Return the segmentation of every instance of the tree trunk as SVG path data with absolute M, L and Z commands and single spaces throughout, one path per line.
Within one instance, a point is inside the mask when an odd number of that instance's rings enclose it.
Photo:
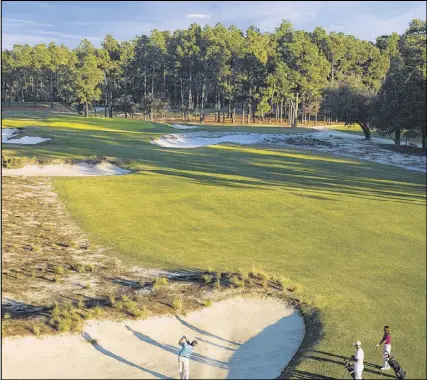
M 318 112 L 316 112 L 315 115 L 315 125 L 317 125 Z
M 181 106 L 184 105 L 184 98 L 183 89 L 183 85 L 182 74 L 180 78 L 181 95 Z
M 370 140 L 371 138 L 370 130 L 369 128 L 369 124 L 366 122 L 357 122 L 360 126 L 361 127 L 363 132 L 364 132 L 365 138 L 366 140 Z
M 247 124 L 250 124 L 251 120 L 251 107 L 252 109 L 250 101 L 248 101 L 248 105 L 247 112 L 248 110 L 247 120 Z
M 85 108 L 84 106 L 85 112 L 85 117 L 88 117 L 88 103 L 86 100 L 85 104 Z
M 298 103 L 299 93 L 297 93 L 296 96 L 294 111 L 294 117 L 293 126 L 291 127 L 296 128 L 297 128 L 298 118 Z
M 50 69 L 50 92 L 51 108 L 53 108 L 53 94 L 54 96 L 53 92 L 54 90 L 53 81 L 53 73 Z
M 395 133 L 395 145 L 398 147 L 400 147 L 401 143 L 401 131 L 402 130 L 398 129 L 394 131 Z
M 242 104 L 242 125 L 244 124 L 245 116 L 244 105 L 244 101 Z
M 143 102 L 144 112 L 144 120 L 146 120 L 147 110 L 146 112 L 146 107 L 147 89 L 147 78 L 146 67 L 144 67 L 144 98 Z
M 191 87 L 192 89 L 192 71 L 190 68 L 189 77 L 189 86 L 188 103 L 188 110 L 193 110 L 193 105 L 192 92 Z
M 152 66 L 151 79 L 151 96 L 154 97 L 154 65 Z
M 202 92 L 201 99 L 200 122 L 204 122 L 204 109 L 205 91 L 206 87 L 205 82 L 205 77 L 203 80 Z
M 232 122 L 234 125 L 235 121 L 235 111 L 236 111 L 235 107 L 233 107 L 232 114 Z
M 218 92 L 217 103 L 218 101 L 217 107 L 218 111 L 220 111 L 222 106 L 221 103 L 221 94 L 222 93 Z
M 425 151 L 426 147 L 426 131 L 425 127 L 421 129 L 422 141 L 422 147 Z
M 282 122 L 284 113 L 283 110 L 283 99 L 280 103 L 279 119 L 281 123 Z

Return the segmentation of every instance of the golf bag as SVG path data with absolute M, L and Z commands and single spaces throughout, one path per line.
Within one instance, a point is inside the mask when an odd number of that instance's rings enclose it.
M 350 363 L 350 360 L 346 360 L 344 365 L 346 369 L 352 378 L 353 379 L 355 379 L 355 374 L 354 365 Z
M 406 378 L 406 372 L 401 368 L 399 364 L 396 360 L 394 356 L 392 356 L 388 355 L 388 362 L 390 366 L 394 371 L 397 378 L 402 380 Z

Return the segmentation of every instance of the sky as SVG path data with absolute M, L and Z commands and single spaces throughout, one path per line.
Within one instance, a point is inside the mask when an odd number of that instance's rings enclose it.
M 105 34 L 111 34 L 118 40 L 130 40 L 138 35 L 150 33 L 152 29 L 169 30 L 184 29 L 193 23 L 214 25 L 219 22 L 227 26 L 234 25 L 244 30 L 254 24 L 263 32 L 273 32 L 283 19 L 289 20 L 297 30 L 311 31 L 317 26 L 321 26 L 329 32 L 334 31 L 353 35 L 358 38 L 375 42 L 377 36 L 394 32 L 401 34 L 407 29 L 410 21 L 415 18 L 426 20 L 426 1 L 263 1 L 143 1 L 134 2 L 129 1 L 2 1 L 2 49 L 10 49 L 15 44 L 27 44 L 32 45 L 53 42 L 75 48 L 83 38 L 87 38 L 98 48 Z

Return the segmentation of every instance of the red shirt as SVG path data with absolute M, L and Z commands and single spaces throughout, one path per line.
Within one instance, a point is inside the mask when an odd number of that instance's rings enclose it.
M 384 344 L 391 344 L 391 335 L 389 334 L 384 334 L 383 339 L 384 341 L 385 339 Z

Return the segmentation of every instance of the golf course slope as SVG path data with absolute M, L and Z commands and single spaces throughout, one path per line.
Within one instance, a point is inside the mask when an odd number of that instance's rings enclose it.
M 297 311 L 276 300 L 269 298 L 243 298 L 239 297 L 218 302 L 209 307 L 184 316 L 166 317 L 154 317 L 144 320 L 127 320 L 121 322 L 105 321 L 88 321 L 81 334 L 64 334 L 59 336 L 39 338 L 33 337 L 12 338 L 3 340 L 3 378 L 35 378 L 39 379 L 58 378 L 107 378 L 111 379 L 124 378 L 179 378 L 177 360 L 179 349 L 178 341 L 183 334 L 190 340 L 196 339 L 199 343 L 190 361 L 190 378 L 218 378 L 272 379 L 278 376 L 296 352 L 304 336 L 304 321 Z

